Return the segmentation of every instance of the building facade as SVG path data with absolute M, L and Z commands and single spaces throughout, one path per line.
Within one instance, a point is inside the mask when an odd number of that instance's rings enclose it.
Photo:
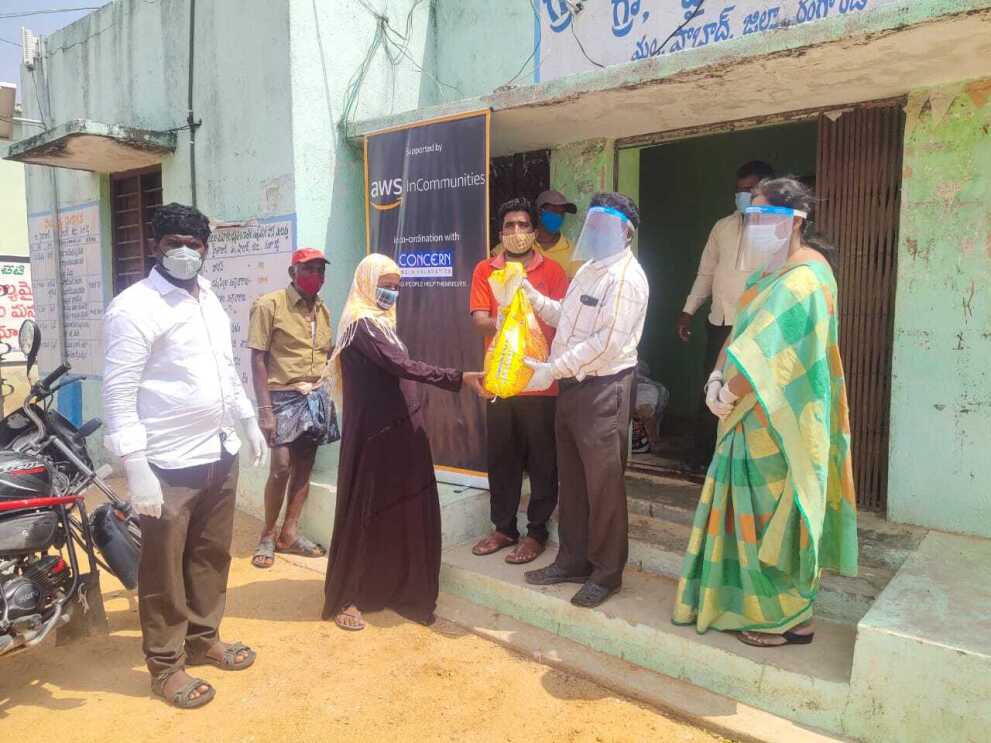
M 492 191 L 554 187 L 579 205 L 579 218 L 566 222 L 565 233 L 574 238 L 593 192 L 618 189 L 638 198 L 644 218 L 636 248 L 651 280 L 652 300 L 641 354 L 672 391 L 672 415 L 691 413 L 694 380 L 702 379 L 701 345 L 677 346 L 673 329 L 711 223 L 732 211 L 733 171 L 743 161 L 762 158 L 817 185 L 820 227 L 839 245 L 843 348 L 850 378 L 861 505 L 894 522 L 991 539 L 991 487 L 982 472 L 991 436 L 991 48 L 991 0 L 751 0 L 712 6 L 701 1 L 504 2 L 440 0 L 236 1 L 118 0 L 44 40 L 34 64 L 21 70 L 25 116 L 44 125 L 12 145 L 9 157 L 24 164 L 32 265 L 49 366 L 66 357 L 83 376 L 80 417 L 100 415 L 100 316 L 109 300 L 151 266 L 147 223 L 157 203 L 192 201 L 218 224 L 210 276 L 223 291 L 240 340 L 251 293 L 283 285 L 281 261 L 293 246 L 324 246 L 331 261 L 323 294 L 336 318 L 365 245 L 362 139 L 369 132 L 469 111 L 491 109 Z M 931 740 L 952 727 L 977 739 L 987 653 L 967 647 L 942 666 L 943 639 L 906 647 L 911 632 L 897 626 L 918 597 L 889 588 L 890 601 L 863 618 L 842 680 L 800 682 L 798 702 L 779 691 L 713 678 L 723 661 L 714 656 L 708 672 L 641 663 L 814 726 L 869 740 Z M 324 447 L 318 459 L 303 528 L 319 542 L 329 538 L 333 516 L 337 447 Z M 453 544 L 470 538 L 488 526 L 485 493 L 443 488 L 445 538 Z M 986 541 L 923 542 L 929 552 L 985 567 Z M 260 512 L 265 473 L 244 469 L 240 498 L 244 509 Z M 903 659 L 924 652 L 943 670 L 909 685 Z M 951 590 L 909 570 L 900 584 L 951 597 Z M 264 242 L 276 258 L 244 262 Z M 936 712 L 923 710 L 936 693 L 947 702 Z

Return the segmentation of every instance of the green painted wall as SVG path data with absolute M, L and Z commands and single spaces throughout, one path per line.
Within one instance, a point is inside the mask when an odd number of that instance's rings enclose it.
M 553 149 L 550 158 L 550 180 L 551 188 L 559 191 L 578 206 L 578 214 L 567 216 L 562 231 L 574 244 L 577 240 L 591 198 L 595 193 L 613 190 L 615 175 L 615 149 L 613 140 L 596 139 L 566 145 Z
M 524 86 L 533 83 L 537 61 L 533 53 L 535 44 L 535 15 L 529 0 L 494 3 L 489 0 L 432 0 L 430 39 L 425 67 L 430 74 L 423 77 L 420 105 L 432 105 L 488 94 L 504 85 Z
M 991 440 L 991 272 L 991 79 L 974 83 L 912 93 L 908 104 L 894 336 L 888 511 L 892 520 L 991 537 L 991 481 L 987 471 Z
M 380 46 L 369 57 L 354 116 L 366 119 L 420 106 L 421 73 L 415 68 L 425 63 L 430 3 L 413 0 L 360 0 L 253 2 L 250 14 L 239 0 L 215 0 L 197 4 L 195 107 L 204 124 L 197 134 L 197 177 L 199 208 L 218 221 L 296 213 L 298 243 L 326 248 L 332 264 L 324 295 L 337 317 L 356 265 L 364 253 L 363 174 L 360 153 L 347 144 L 339 129 L 348 86 L 373 46 L 378 21 L 366 5 L 376 6 L 405 34 L 407 17 L 413 9 L 408 45 Z M 188 0 L 118 0 L 48 38 L 52 121 L 80 118 L 158 129 L 182 126 L 186 113 Z M 108 176 L 57 169 L 61 205 L 100 200 L 104 204 L 105 300 L 110 300 L 110 229 Z M 311 537 L 326 543 L 331 528 L 337 447 L 324 448 L 313 477 L 315 492 L 303 526 Z M 177 152 L 163 161 L 164 200 L 190 201 L 188 132 L 180 131 Z M 49 210 L 52 204 L 51 169 L 27 165 L 29 211 Z M 240 505 L 259 513 L 264 472 L 245 467 L 242 472 Z M 84 383 L 84 418 L 100 414 L 100 380 Z M 27 117 L 39 118 L 33 76 L 25 70 L 22 81 Z M 99 435 L 90 440 L 99 458 Z
M 677 416 L 694 417 L 699 403 L 699 391 L 704 378 L 705 323 L 709 310 L 708 303 L 696 313 L 692 340 L 687 346 L 676 338 L 674 327 L 697 273 L 699 260 L 713 223 L 734 211 L 735 170 L 744 162 L 757 159 L 768 161 L 782 174 L 810 175 L 815 171 L 817 124 L 811 122 L 680 140 L 640 150 L 640 206 L 644 221 L 640 230 L 639 257 L 651 283 L 651 299 L 640 353 L 656 378 L 667 386 L 671 393 L 670 413 Z

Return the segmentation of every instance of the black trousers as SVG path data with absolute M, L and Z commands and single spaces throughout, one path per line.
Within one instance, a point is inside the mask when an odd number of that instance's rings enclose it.
M 593 583 L 608 588 L 619 588 L 628 556 L 628 513 L 625 486 L 625 473 L 628 451 L 628 435 L 633 403 L 634 368 L 606 377 L 590 377 L 577 384 L 572 380 L 562 380 L 556 419 L 558 454 L 561 475 L 560 546 L 555 563 L 570 576 L 588 576 Z
M 557 398 L 552 396 L 520 396 L 506 399 L 498 399 L 487 405 L 487 457 L 490 491 L 491 519 L 496 530 L 514 539 L 518 538 L 517 514 L 519 509 L 524 468 L 528 472 L 531 486 L 531 494 L 527 509 L 528 535 L 545 544 L 548 537 L 547 522 L 556 508 L 558 496 L 558 476 L 554 421 Z
M 141 517 L 142 545 L 138 587 L 140 624 L 147 667 L 153 677 L 165 676 L 184 667 L 187 654 L 203 655 L 219 640 L 219 625 L 224 614 L 238 479 L 237 459 L 223 452 L 221 460 L 211 464 L 172 470 L 152 468 L 162 485 L 164 500 L 161 518 Z
M 695 433 L 695 459 L 694 464 L 701 466 L 707 466 L 713 457 L 718 424 L 718 420 L 706 406 L 703 391 L 697 418 Z M 706 321 L 707 338 L 704 362 L 704 376 L 700 390 L 714 368 L 720 352 L 723 346 L 733 329 L 732 325 L 718 326 Z

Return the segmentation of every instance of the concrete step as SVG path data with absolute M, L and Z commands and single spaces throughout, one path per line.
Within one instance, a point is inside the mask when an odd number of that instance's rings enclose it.
M 441 577 L 443 591 L 648 670 L 682 680 L 806 726 L 834 734 L 843 735 L 842 716 L 848 700 L 855 631 L 854 626 L 817 619 L 816 640 L 811 645 L 780 648 L 753 648 L 740 643 L 733 635 L 713 631 L 700 636 L 691 627 L 678 627 L 670 623 L 676 583 L 665 576 L 627 569 L 623 590 L 595 611 L 574 607 L 569 600 L 579 586 L 571 584 L 538 588 L 525 583 L 522 569 L 505 563 L 501 554 L 480 558 L 472 556 L 470 543 L 445 549 Z M 548 550 L 530 569 L 546 566 L 553 560 L 555 550 Z
M 660 575 L 676 581 L 680 577 L 683 560 L 690 534 L 690 527 L 646 516 L 630 514 L 630 544 L 628 565 L 639 571 Z M 858 577 L 850 578 L 824 572 L 816 605 L 816 614 L 828 619 L 854 625 L 865 615 L 874 601 L 894 574 L 893 570 L 883 567 L 861 566 Z M 557 523 L 554 519 L 550 525 L 551 538 L 556 544 L 558 540 Z
M 680 480 L 653 476 L 645 477 L 630 475 L 626 480 L 630 523 L 630 549 L 628 565 L 643 572 L 653 573 L 677 580 L 689 539 L 700 487 Z M 816 615 L 832 620 L 854 625 L 862 619 L 901 565 L 918 546 L 927 531 L 916 527 L 891 524 L 875 514 L 864 513 L 859 516 L 860 566 L 858 577 L 852 578 L 824 572 L 816 605 Z M 558 542 L 556 514 L 549 525 L 552 541 Z M 526 497 L 521 507 L 521 527 L 525 522 Z
M 664 674 L 654 672 L 525 623 L 500 612 L 443 592 L 437 610 L 438 615 L 472 632 L 544 665 L 587 678 L 607 689 L 650 705 L 673 717 L 683 719 L 732 740 L 763 743 L 834 743 L 839 739 Z

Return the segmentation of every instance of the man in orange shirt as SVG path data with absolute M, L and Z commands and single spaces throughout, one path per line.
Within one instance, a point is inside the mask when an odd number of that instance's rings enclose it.
M 505 559 L 512 564 L 524 564 L 536 559 L 544 550 L 548 536 L 547 523 L 557 504 L 558 483 L 554 424 L 557 390 L 556 384 L 547 390 L 494 401 L 487 406 L 487 453 L 491 514 L 495 530 L 473 546 L 473 553 L 482 557 L 516 544 Z M 569 281 L 563 268 L 536 248 L 535 216 L 531 202 L 520 198 L 504 203 L 499 210 L 500 236 L 503 249 L 498 255 L 480 262 L 474 270 L 470 295 L 470 310 L 476 329 L 485 336 L 487 348 L 501 324 L 501 309 L 488 280 L 492 272 L 505 266 L 507 260 L 523 263 L 530 283 L 541 293 L 554 300 L 562 300 Z M 529 474 L 531 493 L 527 510 L 528 534 L 521 542 L 517 524 L 524 468 Z M 549 348 L 554 336 L 554 329 L 539 320 Z

